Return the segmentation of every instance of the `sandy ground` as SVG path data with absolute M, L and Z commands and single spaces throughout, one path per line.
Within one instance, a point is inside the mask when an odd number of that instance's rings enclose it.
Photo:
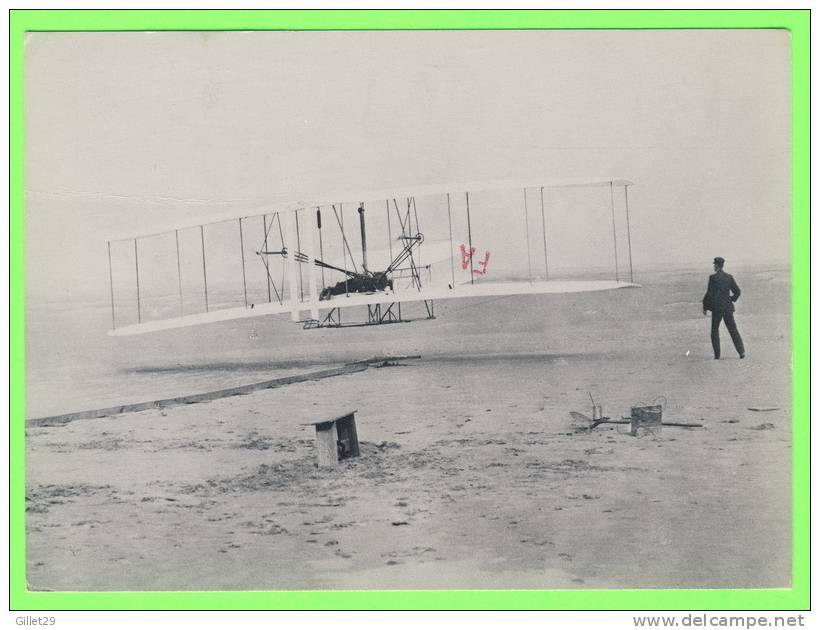
M 706 274 L 659 274 L 643 279 L 646 288 L 607 294 L 524 298 L 517 301 L 453 302 L 437 310 L 438 320 L 366 329 L 307 331 L 287 327 L 298 361 L 337 361 L 383 354 L 421 354 L 385 367 L 206 403 L 73 422 L 61 427 L 32 427 L 27 430 L 27 563 L 30 588 L 62 590 L 207 590 L 473 588 L 773 587 L 791 584 L 791 415 L 788 275 L 782 271 L 736 274 L 744 292 L 737 318 L 750 355 L 739 361 L 724 332 L 724 360 L 712 361 L 707 322 L 699 310 Z M 611 416 L 627 415 L 630 405 L 665 396 L 664 420 L 704 423 L 704 429 L 671 428 L 633 438 L 623 426 L 603 425 L 590 432 L 569 417 L 571 409 L 590 414 L 590 392 Z M 316 468 L 312 422 L 355 408 L 362 456 L 331 470 Z M 255 341 L 288 325 L 255 323 Z M 269 350 L 269 361 L 282 361 L 289 351 L 282 342 Z M 230 328 L 222 336 L 248 337 L 248 330 Z M 751 411 L 752 406 L 776 407 L 775 411 Z M 203 362 L 215 359 L 203 349 Z

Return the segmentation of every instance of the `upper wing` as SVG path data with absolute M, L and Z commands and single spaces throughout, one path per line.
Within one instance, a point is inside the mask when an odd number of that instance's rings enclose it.
M 301 205 L 306 207 L 325 206 L 335 203 L 357 203 L 361 201 L 388 199 L 403 197 L 418 197 L 447 194 L 482 192 L 504 190 L 520 190 L 526 188 L 537 189 L 606 187 L 612 185 L 616 187 L 631 186 L 635 183 L 622 177 L 611 176 L 596 176 L 598 177 L 543 178 L 536 180 L 505 180 L 462 182 L 454 182 L 431 185 L 414 186 L 410 188 L 384 190 L 340 191 L 314 199 L 300 201 Z

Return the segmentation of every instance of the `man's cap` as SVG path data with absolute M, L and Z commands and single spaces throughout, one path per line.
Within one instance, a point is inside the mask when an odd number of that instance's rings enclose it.
M 725 262 L 724 258 L 720 257 L 715 257 L 713 262 L 718 265 L 723 266 Z

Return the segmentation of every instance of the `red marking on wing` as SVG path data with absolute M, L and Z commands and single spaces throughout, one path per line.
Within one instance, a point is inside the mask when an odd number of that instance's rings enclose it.
M 487 267 L 489 262 L 490 256 L 490 251 L 485 251 L 484 259 L 478 262 L 479 269 L 474 269 L 473 274 L 484 275 L 487 273 Z
M 463 243 L 460 245 L 461 259 L 461 264 L 462 270 L 466 270 L 477 248 L 472 247 L 468 253 L 465 245 Z

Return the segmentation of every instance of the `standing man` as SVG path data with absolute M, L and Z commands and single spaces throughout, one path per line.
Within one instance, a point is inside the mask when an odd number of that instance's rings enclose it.
M 734 317 L 734 303 L 740 296 L 741 292 L 732 275 L 728 274 L 723 271 L 725 260 L 721 257 L 716 257 L 713 262 L 715 273 L 709 277 L 708 287 L 703 299 L 703 314 L 706 315 L 708 310 L 712 313 L 711 331 L 711 339 L 715 359 L 720 359 L 720 344 L 719 327 L 722 319 L 724 321 L 740 358 L 744 359 L 745 351 L 742 339 L 737 329 Z

